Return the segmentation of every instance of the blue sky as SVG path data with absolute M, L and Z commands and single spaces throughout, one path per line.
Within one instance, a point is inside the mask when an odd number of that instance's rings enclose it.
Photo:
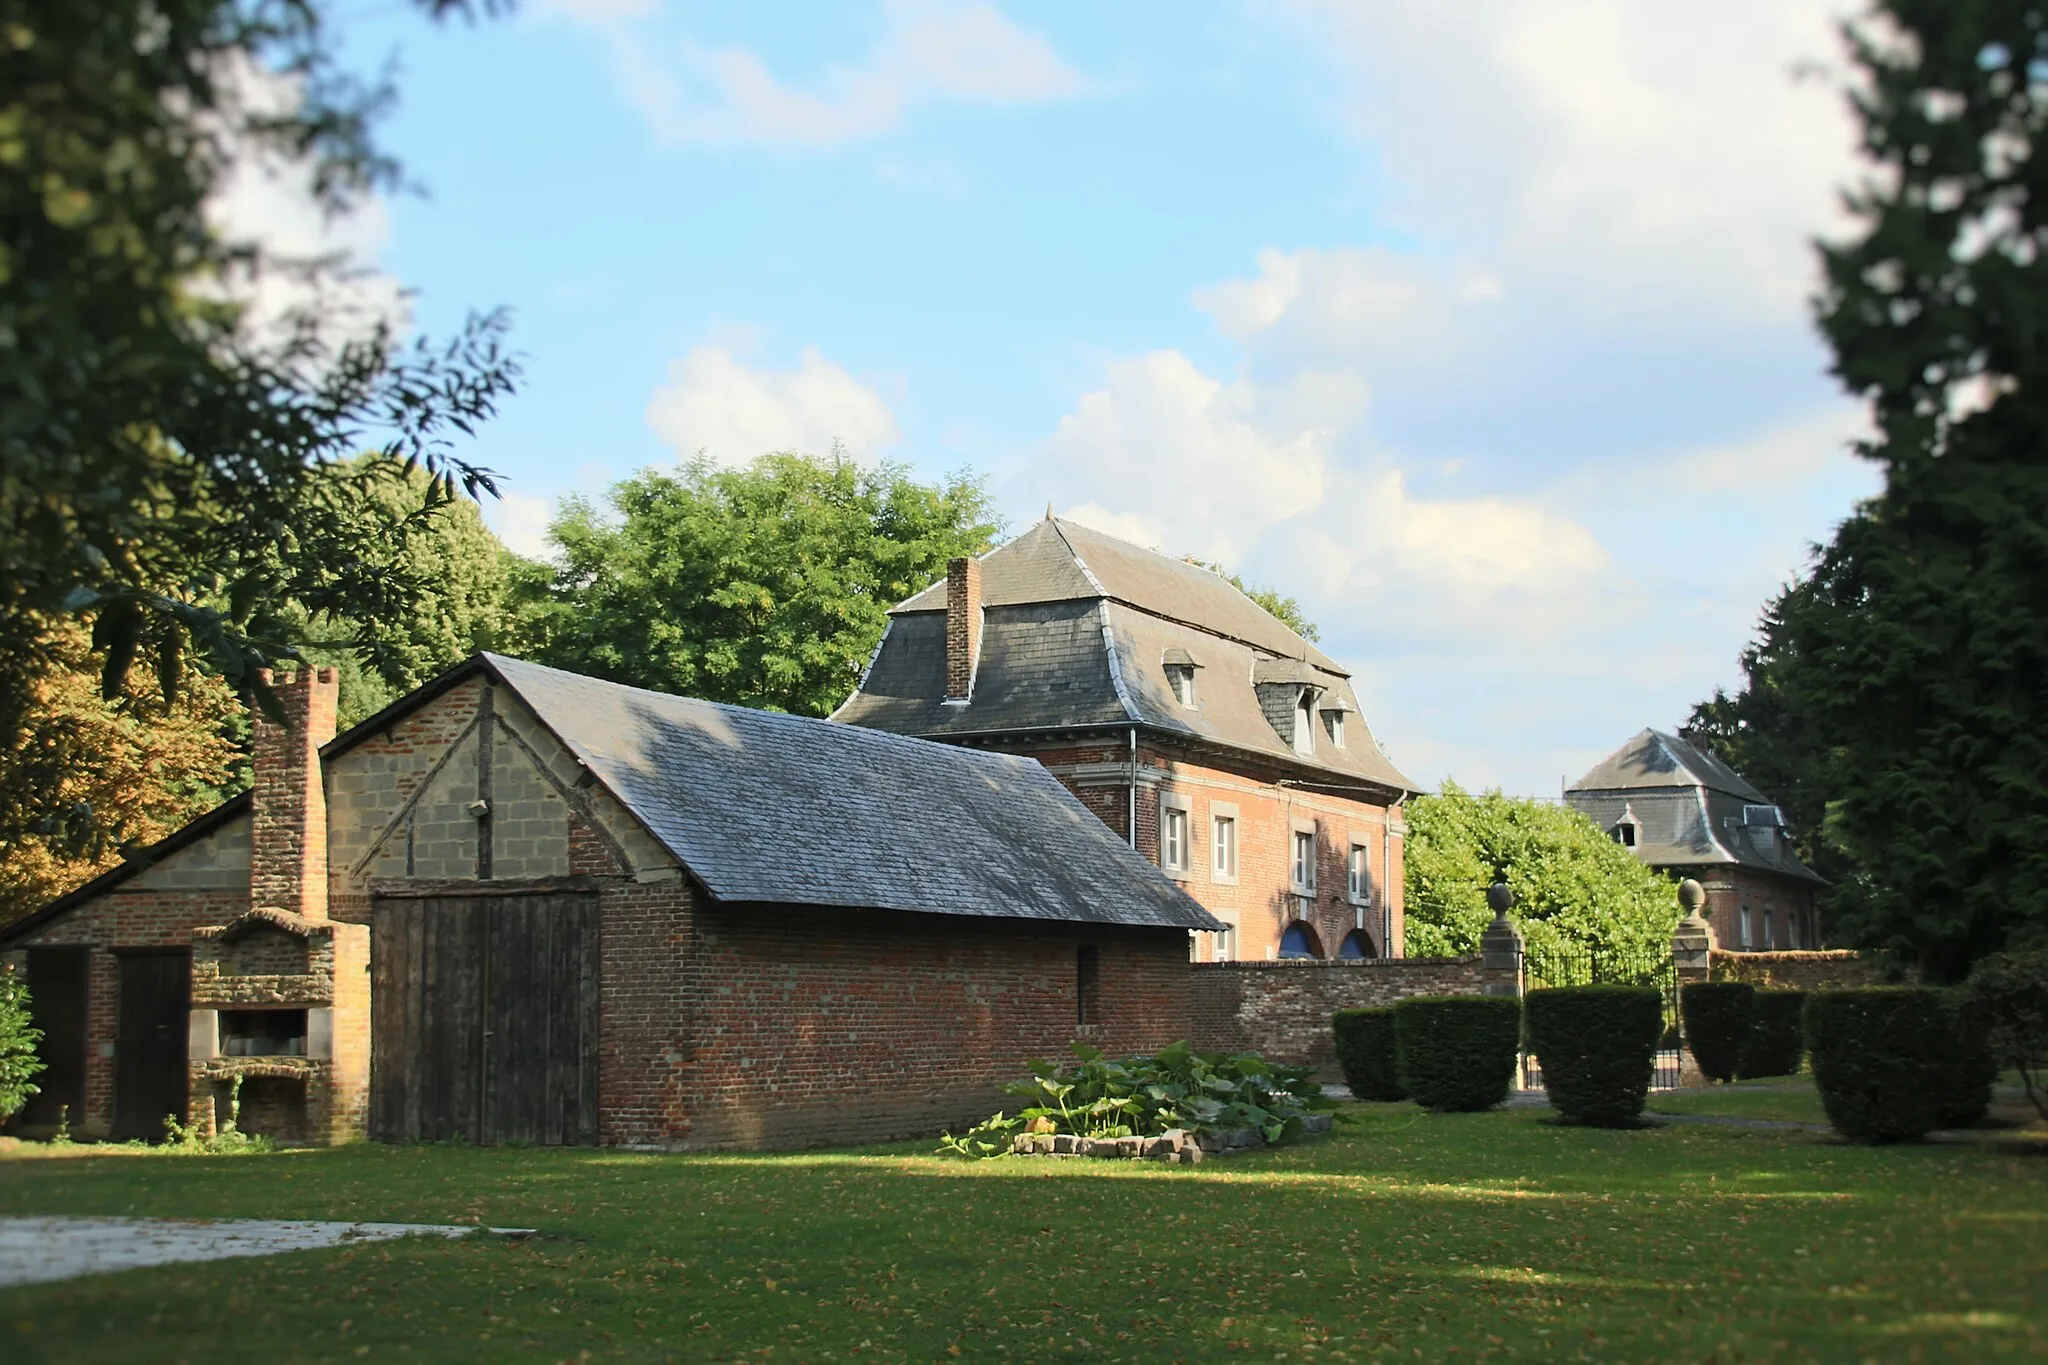
M 514 20 L 437 31 L 397 5 L 341 5 L 346 50 L 365 65 L 398 53 L 403 97 L 385 136 L 430 194 L 380 203 L 341 233 L 416 294 L 411 312 L 428 332 L 446 331 L 470 307 L 509 305 L 528 380 L 475 452 L 508 479 L 490 518 L 516 547 L 534 551 L 553 500 L 704 448 L 724 462 L 787 446 L 901 460 L 930 477 L 966 466 L 988 476 L 1014 532 L 1052 506 L 1148 545 L 1217 558 L 1302 600 L 1359 686 L 1379 739 L 1410 776 L 1548 795 L 1643 725 L 1676 726 L 1692 701 L 1737 679 L 1736 657 L 1760 604 L 1875 481 L 1845 450 L 1862 418 L 1833 385 L 1807 316 L 1814 233 L 1839 230 L 1833 192 L 1856 172 L 1841 96 L 1793 66 L 1836 57 L 1827 2 L 1731 0 L 1711 10 L 1607 0 L 1470 0 L 1455 7 L 1381 3 L 719 5 L 635 0 L 532 0 Z

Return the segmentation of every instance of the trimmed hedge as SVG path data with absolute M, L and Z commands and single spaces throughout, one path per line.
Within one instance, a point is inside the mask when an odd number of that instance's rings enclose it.
M 2043 1118 L 2048 1118 L 2048 1047 L 2048 949 L 1994 954 L 1976 962 L 1963 989 L 1966 1018 L 1983 1035 L 1995 1064 L 2017 1069 L 2028 1098 Z
M 1916 1139 L 1953 1121 L 1975 1088 L 1966 1056 L 1969 1046 L 1952 993 L 1925 986 L 1889 986 L 1813 992 L 1805 1004 L 1803 1023 L 1815 1083 L 1832 1126 L 1845 1137 L 1861 1141 L 1880 1142 Z
M 1790 990 L 1759 990 L 1754 997 L 1751 1028 L 1737 1068 L 1737 1075 L 1743 1079 L 1793 1075 L 1798 1072 L 1804 1052 L 1802 1021 L 1805 992 Z
M 1466 1112 L 1488 1109 L 1505 1101 L 1513 1081 L 1521 1036 L 1521 1003 L 1508 996 L 1439 996 L 1409 998 L 1394 1006 L 1398 1078 L 1408 1095 L 1426 1108 L 1437 1111 Z
M 1754 1012 L 1755 987 L 1745 982 L 1716 981 L 1687 983 L 1681 988 L 1680 1007 L 1685 1041 L 1701 1071 L 1712 1080 L 1729 1081 L 1735 1077 L 1748 1043 Z
M 1653 1074 L 1655 1055 L 1663 1030 L 1662 997 L 1658 989 L 1615 984 L 1532 990 L 1525 999 L 1528 1046 L 1541 1062 L 1544 1087 L 1554 1108 L 1567 1121 L 1605 1127 L 1624 1126 L 1641 1114 Z
M 1333 1014 L 1332 1023 L 1336 1056 L 1345 1081 L 1355 1099 L 1376 1101 L 1397 1101 L 1408 1097 L 1398 1075 L 1394 1009 L 1390 1007 L 1340 1009 Z
M 1966 1127 L 1984 1117 L 1988 1111 L 1999 1067 L 1985 1030 L 1968 1008 L 1963 991 L 1951 989 L 1943 992 L 1950 1012 L 1950 1023 L 1955 1050 L 1948 1074 L 1948 1084 L 1940 1114 L 1942 1128 Z

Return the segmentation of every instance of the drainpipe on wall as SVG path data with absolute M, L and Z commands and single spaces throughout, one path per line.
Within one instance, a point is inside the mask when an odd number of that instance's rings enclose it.
M 1383 885 L 1381 898 L 1382 914 L 1381 952 L 1383 957 L 1390 958 L 1394 956 L 1391 938 L 1391 899 L 1393 891 L 1391 859 L 1391 823 L 1400 802 L 1387 809 L 1383 825 L 1382 872 Z

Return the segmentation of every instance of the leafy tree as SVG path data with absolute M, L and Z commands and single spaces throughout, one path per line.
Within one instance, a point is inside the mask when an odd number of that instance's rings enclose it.
M 381 562 L 394 564 L 399 580 L 416 586 L 402 608 L 390 612 L 381 630 L 372 632 L 347 615 L 313 616 L 299 608 L 279 627 L 294 638 L 321 641 L 298 650 L 309 663 L 336 667 L 340 681 L 339 723 L 344 729 L 371 715 L 416 686 L 481 649 L 497 648 L 503 635 L 511 556 L 485 524 L 476 503 L 462 498 L 428 511 L 436 498 L 428 474 L 365 455 L 348 468 L 351 475 L 361 470 L 366 539 L 379 546 Z
M 1673 883 L 1639 861 L 1583 814 L 1558 804 L 1505 796 L 1497 790 L 1474 795 L 1447 781 L 1440 792 L 1415 798 L 1405 807 L 1410 830 L 1405 851 L 1406 942 L 1414 956 L 1469 954 L 1478 951 L 1480 937 L 1494 916 L 1485 901 L 1485 889 L 1499 878 L 1516 893 L 1512 915 L 1533 950 L 1568 944 L 1628 958 L 1666 951 L 1679 915 Z
M 1884 490 L 1840 526 L 1802 585 L 1779 600 L 1767 628 L 1771 684 L 1819 757 L 1813 785 L 1826 794 L 1824 836 L 1865 874 L 1852 903 L 1836 906 L 1836 926 L 1850 941 L 1915 957 L 1934 979 L 1959 978 L 1973 959 L 2001 948 L 2048 945 L 2048 543 L 2048 393 L 2039 338 L 2048 315 L 2048 269 L 2039 250 L 2048 222 L 2048 160 L 2035 154 L 2048 130 L 2048 12 L 2027 0 L 1882 0 L 1874 22 L 1846 29 L 1858 81 L 1850 96 L 1875 173 L 1845 198 L 1859 231 L 1821 250 L 1827 278 L 1817 314 L 1845 386 L 1871 402 L 1877 435 L 1858 448 L 1884 472 Z
M 232 732 L 240 711 L 230 690 L 217 678 L 197 677 L 165 701 L 150 679 L 131 675 L 113 700 L 103 695 L 86 628 L 69 617 L 41 622 L 37 648 L 62 665 L 37 677 L 14 745 L 0 750 L 0 924 L 19 917 L 118 863 L 122 850 L 152 843 L 216 803 L 240 782 L 240 757 Z
M 1298 601 L 1281 593 L 1277 589 L 1250 583 L 1214 562 L 1188 555 L 1186 562 L 1215 573 L 1281 621 L 1303 638 L 1312 642 L 1320 639 L 1318 627 L 1307 618 Z
M 255 666 L 293 653 L 292 616 L 349 618 L 374 667 L 389 662 L 381 637 L 420 585 L 361 541 L 361 491 L 335 466 L 375 433 L 389 456 L 424 467 L 435 479 L 437 505 L 491 488 L 490 474 L 458 456 L 453 442 L 490 414 L 517 374 L 501 346 L 502 316 L 476 318 L 449 343 L 401 343 L 388 321 L 350 315 L 334 303 L 354 263 L 342 255 L 301 261 L 223 231 L 208 209 L 235 168 L 255 163 L 301 168 L 322 210 L 343 214 L 401 176 L 370 135 L 390 88 L 356 81 L 338 68 L 319 0 L 110 0 L 94 4 L 0 3 L 0 454 L 0 749 L 17 743 L 44 682 L 74 665 L 35 623 L 63 614 L 90 619 L 107 697 L 119 697 L 133 661 L 151 658 L 165 691 L 176 692 L 190 647 L 236 687 L 252 686 Z M 255 284 L 288 281 L 304 302 L 267 317 L 246 306 Z M 415 0 L 435 17 L 469 10 L 462 0 Z
M 560 562 L 520 565 L 514 575 L 514 648 L 534 660 L 643 687 L 807 715 L 826 715 L 847 698 L 880 639 L 889 607 L 943 576 L 948 558 L 986 551 L 997 529 L 983 485 L 961 476 L 934 487 L 918 483 L 900 466 L 861 467 L 837 452 L 827 459 L 777 452 L 741 469 L 722 469 L 700 457 L 673 474 L 648 470 L 613 487 L 607 516 L 583 499 L 569 499 L 549 530 Z
M 46 1067 L 34 1051 L 42 1035 L 30 1022 L 28 990 L 11 969 L 0 968 L 0 1122 L 18 1112 L 29 1097 L 39 1092 L 32 1080 Z

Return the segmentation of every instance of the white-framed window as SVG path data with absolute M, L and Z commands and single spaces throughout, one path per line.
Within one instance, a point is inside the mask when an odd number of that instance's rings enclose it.
M 1632 848 L 1636 846 L 1637 840 L 1637 826 L 1633 821 L 1625 818 L 1613 827 L 1611 833 L 1613 838 L 1624 847 Z
M 1238 821 L 1234 810 L 1229 814 L 1212 811 L 1211 867 L 1212 877 L 1217 881 L 1235 882 L 1238 870 Z
M 1744 949 L 1752 948 L 1754 944 L 1752 908 L 1745 902 L 1740 908 L 1739 919 L 1739 946 Z
M 1291 871 L 1293 888 L 1297 894 L 1314 894 L 1316 887 L 1316 837 L 1314 831 L 1309 829 L 1296 829 L 1292 837 L 1292 862 Z
M 1327 722 L 1327 729 L 1332 745 L 1339 749 L 1347 748 L 1346 731 L 1346 712 L 1342 710 L 1334 710 L 1325 713 Z
M 1347 859 L 1347 893 L 1353 904 L 1366 905 L 1371 902 L 1371 887 L 1368 846 L 1361 842 L 1353 842 L 1349 848 Z
M 1762 936 L 1763 946 L 1766 951 L 1773 950 L 1776 945 L 1775 940 L 1774 907 L 1767 901 L 1762 912 Z
M 1195 668 L 1189 665 L 1169 664 L 1165 669 L 1171 688 L 1178 703 L 1185 707 L 1193 708 L 1196 704 L 1195 679 Z
M 1184 874 L 1191 868 L 1190 827 L 1189 811 L 1184 807 L 1163 805 L 1160 814 L 1160 861 L 1163 869 Z
M 1225 928 L 1211 935 L 1212 940 L 1210 961 L 1225 962 L 1236 960 L 1237 954 L 1237 932 L 1235 924 L 1225 921 Z

